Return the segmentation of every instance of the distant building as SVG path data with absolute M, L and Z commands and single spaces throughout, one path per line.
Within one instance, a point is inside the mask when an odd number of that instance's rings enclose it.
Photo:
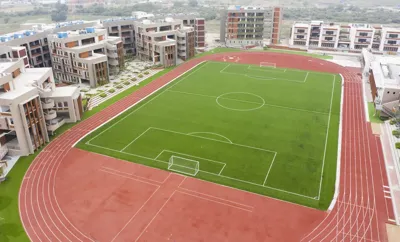
M 190 16 L 180 16 L 177 18 L 182 19 L 183 23 L 183 26 L 192 27 L 194 28 L 195 32 L 195 47 L 199 49 L 204 49 L 205 45 L 205 31 L 206 33 L 205 26 L 205 19 L 203 18 L 198 18 Z
M 270 39 L 271 44 L 279 44 L 279 40 L 282 18 L 282 9 L 278 7 L 269 8 L 249 6 L 231 6 L 221 12 L 220 37 L 220 41 L 224 43 L 228 46 L 236 47 L 254 45 L 262 46 L 265 39 Z
M 123 49 L 122 40 L 118 37 L 108 37 L 106 29 L 97 29 L 93 27 L 89 27 L 85 29 L 65 32 L 60 32 L 48 36 L 49 43 L 55 76 L 59 81 L 70 83 L 86 83 L 93 87 L 109 83 L 109 75 L 117 74 L 120 68 L 124 67 Z
M 361 52 L 362 49 L 367 48 L 377 52 L 400 52 L 400 29 L 384 27 L 382 26 L 375 26 L 368 24 L 341 24 L 329 23 L 327 24 L 322 21 L 312 21 L 309 23 L 294 22 L 291 32 L 290 45 L 313 49 L 328 49 L 346 51 L 355 51 Z
M 25 68 L 24 58 L 13 58 L 16 52 L 21 52 L 25 51 L 19 47 L 0 46 L 0 146 L 1 154 L 18 155 L 26 156 L 33 153 L 43 147 L 45 143 L 49 141 L 49 136 L 65 123 L 79 121 L 82 117 L 83 110 L 81 96 L 78 88 L 74 87 L 56 87 L 54 82 L 52 68 Z
M 97 24 L 96 22 L 82 21 L 71 21 L 67 22 L 45 25 L 47 24 L 26 24 L 21 26 L 27 28 L 26 30 L 17 31 L 17 32 L 0 35 L 0 46 L 18 46 L 25 47 L 30 67 L 50 67 L 52 66 L 48 43 L 47 35 L 59 31 L 66 31 L 84 28 L 93 26 Z
M 394 115 L 394 111 L 398 110 L 400 105 L 400 57 L 397 56 L 377 55 L 372 54 L 370 50 L 364 49 L 363 48 L 362 53 L 364 64 L 364 73 L 368 78 L 372 97 L 377 111 L 381 111 L 379 115 L 389 117 Z
M 175 20 L 171 18 L 165 18 L 167 19 L 157 21 L 145 20 L 135 23 L 135 35 L 137 52 L 137 56 L 142 60 L 147 61 L 151 61 L 156 64 L 158 63 L 166 67 L 175 65 L 179 63 L 178 59 L 185 60 L 194 56 L 195 52 L 195 35 L 194 28 L 190 27 L 184 27 L 181 20 Z

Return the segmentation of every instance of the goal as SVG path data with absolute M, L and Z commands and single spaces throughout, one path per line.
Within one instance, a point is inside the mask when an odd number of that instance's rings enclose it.
M 260 67 L 263 67 L 276 68 L 276 63 L 264 62 L 260 62 Z
M 168 170 L 169 170 L 189 175 L 194 176 L 198 173 L 199 169 L 199 163 L 198 161 L 185 158 L 177 156 L 171 156 L 168 163 Z

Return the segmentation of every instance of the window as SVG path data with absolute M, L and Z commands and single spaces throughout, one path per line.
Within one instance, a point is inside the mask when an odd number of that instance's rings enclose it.
M 306 31 L 303 29 L 299 29 L 298 28 L 297 33 L 304 33 Z
M 326 37 L 325 40 L 328 41 L 332 41 L 334 39 L 331 37 Z
M 388 43 L 388 44 L 393 45 L 397 44 L 397 41 L 393 40 L 389 40 Z
M 364 36 L 364 37 L 368 36 L 368 33 L 362 32 L 361 31 L 360 36 Z
M 389 34 L 389 38 L 398 38 L 398 34 Z
M 333 35 L 334 33 L 334 31 L 326 31 L 326 34 L 329 35 Z

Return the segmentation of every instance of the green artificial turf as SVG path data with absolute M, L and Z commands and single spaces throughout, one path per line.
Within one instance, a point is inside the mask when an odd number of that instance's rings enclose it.
M 215 62 L 208 62 L 187 73 L 109 123 L 89 135 L 78 144 L 79 148 L 163 169 L 168 169 L 194 175 L 198 178 L 320 209 L 327 209 L 333 196 L 336 167 L 341 85 L 339 76 L 323 73 Z M 196 168 L 196 164 L 200 165 L 198 174 Z
M 24 230 L 20 219 L 18 207 L 18 194 L 24 175 L 32 162 L 41 151 L 37 151 L 35 154 L 20 158 L 11 171 L 7 176 L 7 181 L 0 184 L 0 242 L 24 242 L 29 240 Z M 107 100 L 91 110 L 84 113 L 83 120 L 88 118 L 121 99 L 129 95 L 142 87 L 173 69 L 173 67 L 165 69 L 141 82 L 138 86 L 134 86 Z M 77 124 L 75 123 L 70 123 L 64 125 L 56 131 L 56 135 L 51 137 L 52 140 Z

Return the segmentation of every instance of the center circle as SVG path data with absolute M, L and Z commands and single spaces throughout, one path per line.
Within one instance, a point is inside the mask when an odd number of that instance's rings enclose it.
M 231 92 L 223 94 L 222 94 L 216 98 L 216 103 L 220 106 L 226 109 L 236 111 L 250 111 L 258 109 L 264 106 L 265 104 L 265 100 L 261 97 L 258 95 L 252 93 L 244 92 Z

